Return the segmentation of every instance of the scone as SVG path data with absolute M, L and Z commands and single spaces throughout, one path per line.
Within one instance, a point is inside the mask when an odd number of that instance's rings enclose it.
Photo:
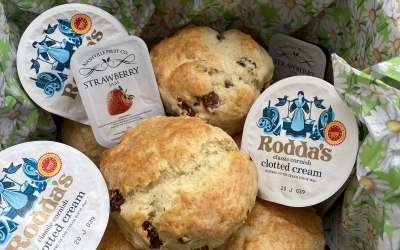
M 97 143 L 94 136 L 91 126 L 67 119 L 62 120 L 60 138 L 62 143 L 66 144 L 75 148 L 82 152 L 96 164 L 96 166 L 99 166 L 100 159 L 102 152 L 106 149 Z
M 221 129 L 210 125 L 200 118 L 182 116 L 180 117 L 156 117 L 145 120 L 130 129 L 122 136 L 119 144 L 103 153 L 100 168 L 110 190 L 111 207 L 117 217 L 117 223 L 133 246 L 140 249 L 212 249 L 219 246 L 236 230 L 242 225 L 254 204 L 257 192 L 257 169 L 246 153 L 239 150 L 232 138 Z
M 242 132 L 238 132 L 240 133 L 237 133 L 233 135 L 232 136 L 233 140 L 234 140 L 238 147 L 239 148 L 241 148 L 241 144 L 242 138 L 243 133 Z
M 162 99 L 167 113 L 174 115 L 181 115 L 198 116 L 213 125 L 221 128 L 231 135 L 240 131 L 243 127 L 246 116 L 251 106 L 259 95 L 262 89 L 267 87 L 272 79 L 273 69 L 273 62 L 267 51 L 248 35 L 238 30 L 230 30 L 220 33 L 208 27 L 189 25 L 175 33 L 172 37 L 165 39 L 151 49 L 150 55 Z
M 126 239 L 112 217 L 110 217 L 108 224 L 102 239 L 99 245 L 96 250 L 138 250 L 132 246 Z
M 249 215 L 244 226 L 234 233 L 221 249 L 230 250 L 242 250 L 246 249 L 257 250 L 323 250 L 325 245 L 321 219 L 316 213 L 314 209 L 310 207 L 300 208 L 289 207 L 257 199 L 255 205 Z

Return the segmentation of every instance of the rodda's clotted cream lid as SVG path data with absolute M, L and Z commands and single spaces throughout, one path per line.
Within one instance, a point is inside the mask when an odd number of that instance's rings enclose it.
M 241 149 L 249 153 L 257 167 L 259 175 L 259 191 L 258 196 L 263 199 L 289 206 L 297 207 L 310 206 L 322 202 L 337 192 L 348 178 L 354 165 L 358 149 L 358 129 L 356 120 L 351 110 L 339 96 L 332 85 L 321 79 L 309 76 L 295 76 L 278 81 L 265 90 L 254 103 L 246 119 L 244 129 Z
M 94 249 L 98 246 L 107 225 L 110 209 L 108 191 L 104 180 L 97 167 L 84 154 L 73 148 L 60 143 L 48 141 L 37 141 L 24 143 L 11 147 L 0 152 L 0 163 L 1 167 L 0 180 L 0 249 Z
M 70 61 L 72 56 L 76 50 L 80 48 L 97 44 L 104 41 L 111 40 L 128 35 L 127 31 L 117 19 L 102 9 L 93 6 L 82 4 L 66 4 L 52 8 L 38 16 L 26 29 L 19 43 L 17 54 L 17 67 L 19 77 L 24 88 L 30 97 L 40 106 L 44 109 L 50 112 L 66 118 L 87 124 L 88 120 L 75 82 L 72 75 Z

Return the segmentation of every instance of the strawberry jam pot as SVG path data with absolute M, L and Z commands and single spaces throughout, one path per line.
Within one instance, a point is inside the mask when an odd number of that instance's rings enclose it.
M 101 43 L 100 44 L 80 49 L 74 54 L 71 60 L 72 71 L 78 88 L 81 95 L 83 104 L 98 143 L 105 147 L 111 147 L 117 143 L 122 134 L 133 125 L 144 119 L 154 116 L 165 115 L 154 74 L 151 64 L 147 46 L 140 38 L 132 36 L 128 36 L 114 41 Z

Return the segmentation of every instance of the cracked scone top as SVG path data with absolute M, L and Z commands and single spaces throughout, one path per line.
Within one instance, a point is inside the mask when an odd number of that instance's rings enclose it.
M 111 204 L 114 210 L 113 215 L 126 237 L 138 249 L 194 249 L 204 247 L 211 249 L 219 246 L 236 230 L 243 224 L 255 201 L 257 190 L 257 172 L 254 164 L 246 153 L 239 150 L 235 143 L 228 134 L 198 118 L 183 116 L 179 117 L 157 117 L 144 120 L 124 134 L 119 144 L 103 153 L 100 168 L 112 193 Z
M 197 116 L 206 120 L 211 124 L 221 128 L 230 134 L 234 134 L 242 130 L 245 118 L 251 106 L 260 93 L 262 89 L 268 87 L 272 77 L 274 67 L 272 60 L 267 51 L 248 35 L 238 30 L 230 30 L 220 33 L 208 27 L 190 25 L 174 33 L 172 37 L 165 39 L 155 46 L 150 53 L 153 66 L 162 99 L 167 113 L 174 115 L 182 115 Z
M 219 250 L 235 250 L 240 249 L 263 250 L 273 250 L 277 249 L 294 250 L 324 250 L 325 242 L 321 219 L 312 207 L 304 207 L 300 208 L 290 207 L 258 199 L 257 200 L 244 225 L 235 232 L 225 243 Z

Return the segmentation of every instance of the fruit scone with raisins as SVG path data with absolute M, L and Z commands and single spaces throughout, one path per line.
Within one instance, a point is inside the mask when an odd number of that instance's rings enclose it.
M 249 35 L 234 29 L 220 33 L 206 26 L 200 26 L 188 25 L 171 36 L 165 39 L 153 47 L 150 53 L 154 71 L 166 112 L 171 115 L 182 115 L 197 116 L 222 129 L 232 135 L 242 130 L 246 116 L 251 106 L 264 88 L 268 87 L 272 78 L 274 66 L 271 58 L 265 49 L 261 46 Z
M 186 250 L 206 248 L 212 249 L 220 246 L 244 223 L 255 202 L 258 184 L 256 167 L 247 153 L 240 151 L 231 137 L 221 129 L 208 124 L 202 118 L 181 116 L 179 117 L 155 117 L 144 120 L 132 127 L 123 135 L 119 144 L 105 151 L 102 155 L 100 168 L 111 194 L 111 201 L 112 216 L 127 239 L 136 249 L 173 249 Z

